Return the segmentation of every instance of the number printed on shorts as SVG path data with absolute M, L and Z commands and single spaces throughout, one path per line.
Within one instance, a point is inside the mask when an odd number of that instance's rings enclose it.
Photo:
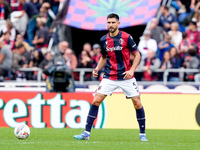
M 138 87 L 137 87 L 135 82 L 133 82 L 133 86 L 135 86 L 135 90 L 138 92 L 139 92 L 138 89 Z

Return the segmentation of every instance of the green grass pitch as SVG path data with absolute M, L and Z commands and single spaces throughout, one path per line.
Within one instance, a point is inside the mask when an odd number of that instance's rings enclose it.
M 14 128 L 0 128 L 0 150 L 130 150 L 176 150 L 200 150 L 200 130 L 147 130 L 146 133 L 149 140 L 148 142 L 141 142 L 139 139 L 139 135 L 138 130 L 126 129 L 92 129 L 92 133 L 90 139 L 91 140 L 86 141 L 74 140 L 73 135 L 82 133 L 83 129 L 69 129 L 67 128 L 63 129 L 59 129 L 47 128 L 41 129 L 31 128 L 31 133 L 29 137 L 25 140 L 21 140 L 17 139 L 14 135 Z

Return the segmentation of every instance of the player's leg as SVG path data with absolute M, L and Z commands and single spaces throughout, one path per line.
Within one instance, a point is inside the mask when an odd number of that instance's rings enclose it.
M 140 140 L 143 141 L 148 141 L 146 137 L 145 130 L 145 114 L 144 109 L 141 103 L 140 96 L 136 96 L 131 98 L 135 109 L 136 111 L 136 115 L 140 130 Z
M 96 93 L 94 98 L 90 109 L 88 114 L 86 123 L 85 130 L 82 134 L 78 135 L 75 135 L 74 138 L 78 140 L 89 140 L 90 136 L 91 129 L 94 122 L 97 117 L 98 113 L 98 110 L 100 105 L 104 99 L 105 99 L 106 95 L 98 93 Z
M 100 105 L 106 97 L 107 95 L 111 95 L 112 93 L 117 87 L 112 81 L 107 79 L 103 79 L 100 84 L 97 90 L 95 95 L 90 109 L 87 117 L 86 125 L 85 130 L 82 134 L 78 135 L 75 135 L 74 138 L 80 140 L 88 140 L 90 138 L 90 134 L 92 126 L 94 121 L 97 117 L 98 113 L 98 110 Z
M 106 97 L 106 95 L 98 93 L 96 93 L 94 98 L 90 109 L 88 115 L 86 123 L 85 132 L 89 134 L 91 131 L 92 126 L 94 121 L 97 117 L 98 113 L 98 110 L 100 105 Z
M 135 78 L 131 78 L 133 79 L 126 80 L 122 82 L 121 83 L 120 87 L 121 87 L 125 94 L 127 98 L 131 98 L 135 109 L 136 109 L 136 116 L 139 124 L 140 130 L 140 137 L 141 141 L 147 141 L 145 133 L 145 114 L 144 109 L 142 105 L 140 100 L 140 96 Z M 144 135 L 145 139 L 143 137 Z

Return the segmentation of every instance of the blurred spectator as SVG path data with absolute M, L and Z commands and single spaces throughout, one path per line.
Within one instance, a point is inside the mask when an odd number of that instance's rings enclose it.
M 64 65 L 65 61 L 65 60 L 64 56 L 65 52 L 69 45 L 67 41 L 61 41 L 60 43 L 59 41 L 58 48 L 56 50 L 54 55 L 53 56 L 53 63 L 55 64 L 58 62 L 56 61 L 61 61 Z
M 199 12 L 200 6 L 200 1 L 198 1 L 195 7 L 195 12 L 193 18 L 195 18 L 196 21 L 199 22 L 200 20 L 199 21 L 200 17 L 199 14 L 200 16 L 200 10 Z M 198 24 L 196 25 L 199 26 Z
M 189 11 L 194 10 L 195 6 L 195 0 L 177 0 L 178 4 L 180 8 L 185 8 L 186 12 L 191 12 Z
M 97 44 L 94 44 L 92 48 L 93 48 L 93 52 L 94 54 L 92 58 L 92 62 L 93 64 L 92 65 L 94 69 L 97 65 L 101 56 L 101 52 L 100 54 L 101 50 L 101 46 L 100 45 L 96 43 Z M 92 80 L 95 80 L 93 81 L 97 80 L 101 81 L 103 79 L 104 71 L 103 73 L 104 69 L 103 67 L 100 71 L 99 69 L 98 77 L 96 78 L 92 76 Z M 134 57 L 132 53 L 131 53 L 130 58 L 132 55 L 134 59 Z M 131 61 L 131 58 L 130 59 Z
M 174 47 L 173 47 L 169 50 L 170 56 L 171 68 L 177 69 L 181 67 L 182 67 L 182 63 L 176 48 Z M 176 81 L 176 82 L 180 81 L 179 77 L 179 73 L 173 72 L 171 73 L 169 73 L 168 78 L 169 76 L 169 81 Z
M 88 42 L 86 42 L 83 46 L 83 50 L 90 52 L 92 49 L 91 44 Z
M 200 1 L 198 1 L 198 2 L 195 9 L 195 15 L 192 17 L 196 18 L 197 24 L 197 30 L 200 31 L 200 10 L 199 12 L 200 6 Z
M 3 37 L 2 37 L 6 46 L 7 44 L 10 48 L 12 51 L 14 49 L 15 41 L 14 40 L 10 40 L 11 33 L 9 32 L 11 31 L 6 31 L 3 35 Z
M 19 33 L 15 28 L 10 20 L 11 19 L 7 19 L 6 21 L 6 25 L 7 29 L 5 29 L 11 33 L 10 39 L 11 41 L 15 41 L 16 39 L 17 34 Z
M 60 4 L 60 0 L 43 0 L 43 3 L 49 3 L 50 5 L 50 7 L 55 15 L 57 14 L 59 5 Z
M 187 32 L 183 32 L 182 35 L 182 40 L 179 46 L 179 48 L 178 52 L 181 58 L 184 58 L 186 52 L 187 54 L 188 52 L 189 47 L 191 44 L 191 42 L 187 35 Z
M 38 67 L 44 70 L 48 68 L 49 66 L 53 64 L 52 60 L 52 56 L 50 52 L 47 52 L 45 55 L 45 57 L 39 65 Z
M 59 51 L 59 55 L 60 54 L 64 55 L 66 49 L 69 48 L 69 43 L 66 41 L 63 41 L 59 42 L 59 48 L 58 46 Z
M 170 59 L 172 66 L 172 68 L 178 68 L 182 67 L 181 59 L 179 54 L 178 53 L 177 49 L 174 47 L 172 47 L 169 51 L 170 55 Z
M 159 68 L 160 66 L 160 60 L 157 58 L 156 57 L 155 52 L 151 50 L 148 50 L 147 55 L 147 59 L 146 57 L 143 61 L 142 59 L 139 65 L 139 70 L 140 68 L 143 72 L 144 70 L 143 75 L 143 79 L 141 80 L 150 81 L 157 80 L 157 73 L 152 72 L 154 71 L 154 70 Z
M 43 0 L 30 0 L 35 6 L 38 10 L 40 9 L 43 2 Z
M 60 0 L 52 0 L 51 7 L 51 8 L 55 15 L 58 13 L 59 6 L 60 2 Z
M 22 3 L 23 9 L 22 14 L 19 16 L 15 18 L 20 18 L 26 13 L 28 15 L 29 19 L 27 30 L 28 41 L 31 47 L 32 46 L 33 46 L 32 42 L 34 38 L 36 26 L 36 18 L 38 17 L 39 13 L 38 9 L 35 6 L 32 2 L 26 2 L 26 0 L 20 0 L 21 5 Z
M 83 46 L 83 50 L 87 51 L 88 52 L 89 52 L 91 58 L 94 54 L 92 50 L 91 44 L 88 42 L 86 42 Z
M 174 47 L 172 43 L 171 42 L 171 36 L 167 34 L 166 33 L 164 40 L 159 43 L 158 45 L 157 56 L 160 60 L 161 61 L 162 61 L 164 53 L 170 49 L 172 47 Z
M 163 70 L 169 69 L 173 67 L 172 66 L 170 60 L 170 55 L 169 51 L 166 51 L 163 56 L 163 60 L 162 60 L 160 68 Z
M 37 25 L 39 29 L 38 30 L 37 34 L 35 36 L 33 41 L 32 42 L 36 47 L 37 45 L 37 48 L 42 50 L 43 54 L 46 53 L 47 48 L 48 48 L 48 44 L 50 35 L 49 34 L 49 30 L 47 26 L 46 25 L 46 19 L 44 18 L 39 18 L 39 17 L 35 20 L 37 20 Z M 46 50 L 43 51 L 43 48 L 46 48 Z
M 191 42 L 192 43 L 198 44 L 199 40 L 199 36 L 200 36 L 198 31 L 197 28 L 196 21 L 190 21 L 189 26 L 189 30 L 187 31 L 187 35 L 189 39 Z
M 176 22 L 176 20 L 177 20 L 175 16 L 169 12 L 169 8 L 166 6 L 161 6 L 160 9 L 162 14 L 159 19 L 159 25 L 163 27 L 163 28 L 167 33 L 170 29 L 170 25 L 172 22 Z
M 183 57 L 181 57 L 182 64 L 182 66 L 184 62 L 186 57 L 189 56 L 189 49 L 195 49 L 197 53 L 197 47 L 194 43 L 190 45 L 189 44 L 188 49 L 187 48 L 183 54 Z M 198 56 L 198 55 L 197 54 L 197 56 Z
M 92 60 L 90 56 L 88 51 L 83 50 L 81 53 L 81 56 L 78 62 L 78 68 L 92 68 Z
M 3 25 L 7 24 L 5 23 L 8 18 L 9 18 L 12 11 L 12 10 L 8 2 L 4 0 L 0 0 L 0 26 Z
M 199 60 L 197 56 L 197 50 L 195 49 L 189 49 L 188 52 L 189 55 L 185 57 L 184 62 L 183 64 L 185 68 L 190 69 L 198 69 L 199 65 Z M 185 81 L 194 81 L 194 74 L 196 73 L 188 72 L 187 72 L 185 76 Z
M 9 0 L 9 1 L 12 11 L 21 11 L 22 9 L 22 4 L 18 1 L 20 0 Z
M 15 48 L 19 46 L 20 44 L 24 44 L 22 45 L 24 46 L 26 51 L 30 52 L 31 48 L 30 50 L 30 46 L 25 40 L 24 42 L 24 38 L 21 34 L 17 34 L 15 45 Z
M 67 48 L 65 51 L 64 57 L 65 61 L 65 63 L 68 67 L 72 69 L 72 70 L 76 68 L 78 63 L 77 58 L 73 52 L 70 48 Z
M 39 17 L 43 17 L 46 18 L 47 16 L 47 12 L 44 7 L 41 7 L 39 11 L 40 13 Z
M 93 64 L 93 68 L 95 68 L 98 63 L 99 60 L 101 56 L 100 50 L 101 52 L 101 46 L 98 44 L 94 44 L 92 48 L 93 48 L 93 51 L 94 55 L 92 56 Z
M 159 44 L 164 38 L 164 31 L 162 27 L 158 26 L 158 22 L 157 18 L 153 18 L 151 21 L 150 28 L 149 29 L 151 32 L 151 38 L 155 40 L 156 40 L 157 44 Z
M 33 52 L 33 54 L 31 60 L 29 64 L 29 68 L 36 67 L 38 67 L 41 62 L 42 62 L 44 58 L 42 52 L 37 49 L 36 48 Z
M 47 27 L 50 27 L 51 25 L 51 24 L 56 17 L 56 16 L 52 10 L 49 2 L 44 2 L 41 7 L 40 10 L 40 11 L 44 11 L 41 13 L 44 13 L 44 16 L 47 20 Z
M 42 62 L 44 58 L 43 55 L 41 51 L 37 49 L 36 48 L 33 52 L 31 60 L 29 64 L 29 68 L 38 68 L 40 63 Z M 34 72 L 26 72 L 26 78 L 29 80 L 37 80 L 37 71 L 32 71 Z
M 180 43 L 181 43 L 182 39 L 182 34 L 179 30 L 179 26 L 177 22 L 172 22 L 171 26 L 171 30 L 167 33 L 171 36 L 171 41 L 173 45 L 177 48 L 178 48 Z
M 9 47 L 10 46 L 5 45 L 3 40 L 1 38 L 0 41 L 0 74 L 1 78 L 4 77 L 6 77 L 8 73 L 8 71 L 11 69 L 12 65 L 12 53 Z
M 150 38 L 151 32 L 147 30 L 144 32 L 144 39 L 141 39 L 138 45 L 138 49 L 141 54 L 141 58 L 144 60 L 146 57 L 147 59 L 147 54 L 149 50 L 151 50 L 155 52 L 157 51 L 157 44 L 155 40 Z
M 161 66 L 160 67 L 163 71 L 167 69 L 172 69 L 173 68 L 172 63 L 170 57 L 170 52 L 169 51 L 165 51 L 162 62 L 161 61 Z M 168 77 L 168 81 L 177 82 L 179 81 L 179 76 L 178 75 L 180 74 L 174 73 L 169 73 Z M 160 73 L 159 76 L 160 79 L 158 80 L 163 80 L 163 73 Z M 176 50 L 174 47 L 171 49 L 175 49 Z
M 92 60 L 90 55 L 88 51 L 84 50 L 81 52 L 81 55 L 78 61 L 78 65 L 77 68 L 92 68 Z M 91 79 L 91 72 L 86 73 L 88 72 L 86 72 L 84 76 L 84 81 L 90 81 Z
M 27 68 L 28 67 L 26 57 L 23 56 L 23 54 L 25 50 L 25 49 L 23 44 L 19 44 L 16 48 L 15 52 L 13 54 L 13 67 L 12 65 L 13 69 L 15 69 L 16 70 L 20 68 Z

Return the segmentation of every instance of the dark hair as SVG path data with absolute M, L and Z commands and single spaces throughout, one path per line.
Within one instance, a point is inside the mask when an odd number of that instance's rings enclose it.
M 171 50 L 175 48 L 176 52 L 175 56 L 173 56 L 177 59 L 179 59 L 180 58 L 178 52 L 177 53 L 177 48 L 173 47 L 172 46 L 169 50 L 169 52 L 173 51 Z M 170 58 L 171 59 L 172 59 L 171 55 Z
M 188 23 L 196 26 L 197 26 L 197 25 L 196 21 L 191 21 Z
M 189 49 L 188 52 L 189 55 L 192 56 L 196 56 L 197 52 L 197 50 L 195 49 Z
M 119 16 L 117 14 L 113 13 L 112 13 L 107 16 L 107 20 L 109 18 L 114 18 L 118 20 L 119 20 Z
M 19 49 L 25 46 L 23 44 L 19 44 L 16 48 Z
M 187 36 L 187 32 L 183 32 L 182 34 L 182 38 L 185 39 Z

